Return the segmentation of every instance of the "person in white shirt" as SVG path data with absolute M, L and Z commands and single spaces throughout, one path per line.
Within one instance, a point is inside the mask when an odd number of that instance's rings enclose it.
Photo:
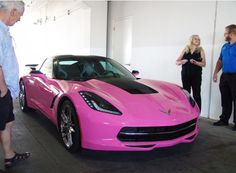
M 19 92 L 19 68 L 17 60 L 14 49 L 12 43 L 12 39 L 9 32 L 9 26 L 13 26 L 16 22 L 20 21 L 20 19 L 24 12 L 24 5 L 25 5 L 23 1 L 0 1 L 0 138 L 2 147 L 4 152 L 5 160 L 5 167 L 7 168 L 11 167 L 20 161 L 24 160 L 30 157 L 30 152 L 20 153 L 15 152 L 12 146 L 12 140 L 11 138 L 13 123 L 15 119 L 13 111 L 13 100 L 18 96 Z

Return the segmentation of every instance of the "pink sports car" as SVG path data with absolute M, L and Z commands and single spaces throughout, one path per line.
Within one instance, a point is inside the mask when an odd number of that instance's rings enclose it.
M 181 143 L 192 142 L 195 138 L 199 131 L 198 121 L 199 115 L 199 108 L 189 93 L 177 85 L 161 81 L 141 79 L 136 77 L 137 71 L 130 72 L 118 63 L 109 58 L 94 56 L 84 56 L 62 55 L 46 59 L 38 70 L 35 68 L 31 67 L 31 72 L 27 75 L 20 78 L 20 94 L 19 98 L 21 110 L 25 112 L 31 109 L 40 111 L 57 126 L 65 148 L 72 152 L 74 152 L 82 148 L 97 150 L 130 151 L 138 151 L 151 150 L 156 148 L 172 146 Z

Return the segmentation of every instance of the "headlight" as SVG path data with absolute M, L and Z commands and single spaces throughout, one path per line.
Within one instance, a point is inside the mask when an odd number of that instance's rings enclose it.
M 187 90 L 183 89 L 184 92 L 188 99 L 190 104 L 191 104 L 192 107 L 195 107 L 196 102 L 195 101 L 192 97 Z
M 121 115 L 122 113 L 116 108 L 108 102 L 99 96 L 93 93 L 85 91 L 80 91 L 82 92 L 79 92 L 82 97 L 88 105 L 91 108 L 98 111 L 108 113 L 117 115 Z

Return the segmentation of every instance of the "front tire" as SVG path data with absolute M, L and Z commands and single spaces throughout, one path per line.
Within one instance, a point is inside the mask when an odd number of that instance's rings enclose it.
M 81 149 L 81 140 L 80 129 L 79 125 L 76 111 L 73 105 L 69 100 L 65 100 L 62 104 L 61 108 L 59 112 L 59 116 L 58 121 L 60 135 L 63 143 L 66 149 L 71 152 L 75 152 Z
M 23 80 L 20 81 L 20 86 L 19 99 L 20 109 L 24 112 L 29 112 L 31 109 L 32 111 L 32 109 L 28 107 L 27 102 L 25 87 Z

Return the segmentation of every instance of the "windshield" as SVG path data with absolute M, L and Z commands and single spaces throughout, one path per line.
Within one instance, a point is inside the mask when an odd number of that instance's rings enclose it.
M 57 79 L 70 80 L 76 80 L 83 81 L 91 79 L 95 79 L 116 78 L 126 78 L 133 79 L 134 81 L 135 78 L 128 70 L 118 63 L 111 59 L 87 58 L 67 58 L 63 59 L 60 59 L 54 62 L 54 66 L 55 70 L 54 69 L 55 76 Z

